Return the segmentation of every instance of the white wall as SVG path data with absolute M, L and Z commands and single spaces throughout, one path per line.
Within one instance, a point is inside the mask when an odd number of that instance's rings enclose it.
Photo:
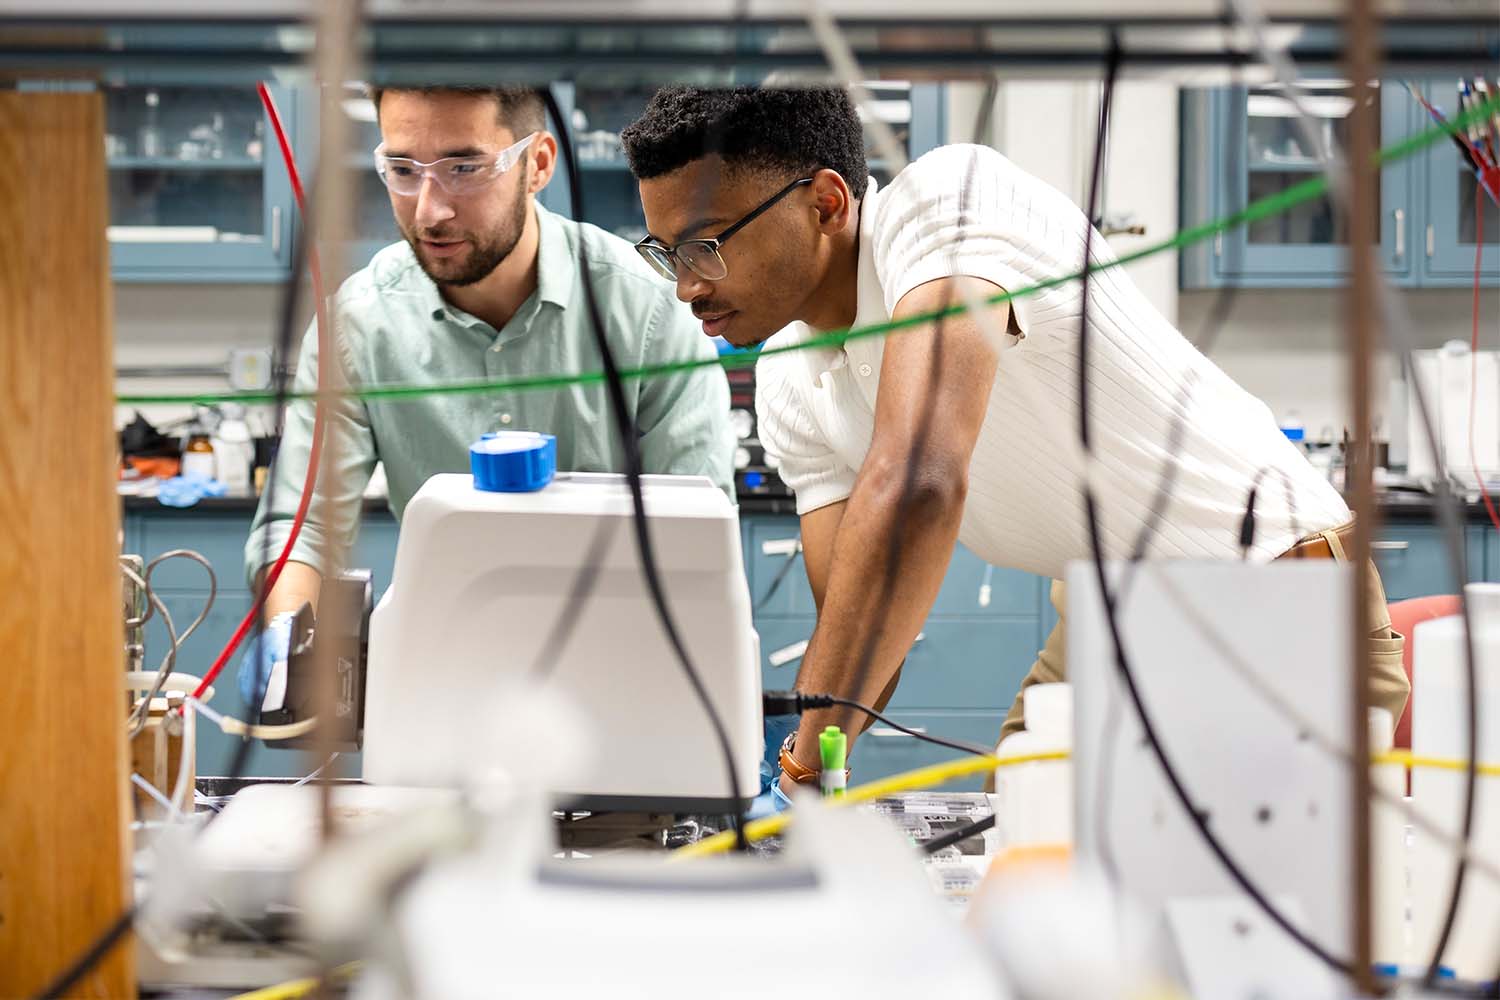
M 231 348 L 266 348 L 274 342 L 282 288 L 275 284 L 163 284 L 115 283 L 115 357 L 117 367 L 169 365 L 224 365 Z M 229 391 L 226 378 L 183 377 L 118 379 L 117 392 L 124 394 L 167 394 Z M 151 405 L 138 408 L 150 421 L 159 424 L 186 414 L 190 408 L 176 405 Z M 135 407 L 116 407 L 117 425 L 130 421 Z M 298 321 L 297 344 L 307 323 L 305 305 Z

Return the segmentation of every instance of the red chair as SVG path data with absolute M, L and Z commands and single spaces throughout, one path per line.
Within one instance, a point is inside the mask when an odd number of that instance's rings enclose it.
M 1420 623 L 1432 619 L 1454 615 L 1460 613 L 1460 602 L 1458 597 L 1453 595 L 1438 595 L 1398 601 L 1389 605 L 1393 630 L 1405 636 L 1407 640 L 1403 654 L 1403 666 L 1410 682 L 1413 671 L 1413 635 L 1415 627 Z M 1412 699 L 1409 698 L 1401 717 L 1396 724 L 1394 735 L 1394 747 L 1401 749 L 1411 749 Z

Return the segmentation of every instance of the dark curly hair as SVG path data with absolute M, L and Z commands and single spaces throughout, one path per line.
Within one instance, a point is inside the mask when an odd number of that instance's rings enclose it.
M 719 154 L 732 169 L 768 170 L 782 175 L 805 174 L 824 167 L 837 171 L 845 180 L 856 199 L 864 197 L 868 181 L 861 123 L 849 94 L 843 88 L 777 89 L 744 86 L 720 89 L 673 86 L 656 92 L 639 120 L 625 128 L 620 136 L 633 174 L 638 180 L 664 175 L 706 155 Z

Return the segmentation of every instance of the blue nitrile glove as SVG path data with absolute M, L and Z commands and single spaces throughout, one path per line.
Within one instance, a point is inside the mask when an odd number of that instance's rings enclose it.
M 781 747 L 787 736 L 796 730 L 800 722 L 800 716 L 796 715 L 764 716 L 763 726 L 764 738 L 763 757 L 759 767 L 760 783 L 760 792 L 764 793 L 775 786 L 780 774 L 779 756 Z
M 291 632 L 296 613 L 284 612 L 273 617 L 259 634 L 250 638 L 241 659 L 238 672 L 239 691 L 244 704 L 248 707 L 252 723 L 259 713 L 267 708 L 274 710 L 283 707 L 285 697 L 287 662 L 289 655 Z
M 791 802 L 779 788 L 781 773 L 779 762 L 780 749 L 786 737 L 798 727 L 801 718 L 796 715 L 764 716 L 764 745 L 763 758 L 759 766 L 760 788 L 747 813 L 748 819 L 754 819 L 780 812 L 791 806 Z
M 780 773 L 779 769 L 774 775 L 769 788 L 756 797 L 752 802 L 747 812 L 747 819 L 752 820 L 779 813 L 791 807 L 792 803 L 786 795 L 781 791 L 779 783 Z
M 226 494 L 226 486 L 220 480 L 197 477 L 174 477 L 164 480 L 159 486 L 157 496 L 160 503 L 167 506 L 182 508 L 194 505 L 204 497 L 219 497 Z

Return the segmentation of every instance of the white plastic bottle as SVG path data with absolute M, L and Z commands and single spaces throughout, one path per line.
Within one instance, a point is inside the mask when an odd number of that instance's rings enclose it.
M 215 478 L 222 482 L 230 493 L 249 493 L 251 489 L 251 470 L 254 460 L 254 446 L 251 433 L 245 419 L 245 407 L 236 403 L 225 403 L 222 408 L 222 419 L 213 440 L 215 463 Z

